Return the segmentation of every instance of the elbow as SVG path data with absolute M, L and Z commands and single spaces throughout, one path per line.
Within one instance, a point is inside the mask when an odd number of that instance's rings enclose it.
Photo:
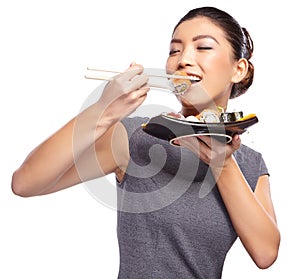
M 274 247 L 267 248 L 262 251 L 261 251 L 254 256 L 253 259 L 257 267 L 261 269 L 266 269 L 273 265 L 273 263 L 277 260 L 279 249 L 280 240 L 280 236 L 279 235 L 278 240 L 273 246 Z
M 11 187 L 13 193 L 18 196 L 23 197 L 28 197 L 32 196 L 30 193 L 29 188 L 26 184 L 24 175 L 20 174 L 23 172 L 20 170 L 18 170 L 14 172 L 12 176 Z
M 266 269 L 270 267 L 276 260 L 278 256 L 278 249 L 277 251 L 273 251 L 268 253 L 264 253 L 264 254 L 255 258 L 254 261 L 257 267 L 261 269 Z

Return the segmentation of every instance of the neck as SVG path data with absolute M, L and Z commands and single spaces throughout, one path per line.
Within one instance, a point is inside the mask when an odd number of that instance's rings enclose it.
M 214 105 L 202 107 L 196 107 L 198 108 L 192 107 L 186 107 L 182 106 L 180 113 L 184 116 L 186 117 L 191 115 L 195 116 L 199 115 L 202 111 L 206 109 L 210 109 L 218 111 L 222 111 L 223 110 L 225 112 L 227 108 L 227 105 L 215 105 L 214 103 Z

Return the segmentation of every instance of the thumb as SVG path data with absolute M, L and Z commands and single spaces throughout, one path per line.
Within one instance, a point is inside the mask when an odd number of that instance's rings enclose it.
M 234 150 L 236 150 L 240 148 L 241 144 L 241 139 L 239 135 L 237 134 L 233 136 L 231 144 Z

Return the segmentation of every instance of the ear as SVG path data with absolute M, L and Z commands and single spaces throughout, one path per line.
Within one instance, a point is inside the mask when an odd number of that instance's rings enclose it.
M 244 58 L 242 58 L 238 60 L 235 65 L 235 70 L 231 81 L 234 83 L 238 83 L 243 80 L 246 75 L 248 71 L 248 60 Z

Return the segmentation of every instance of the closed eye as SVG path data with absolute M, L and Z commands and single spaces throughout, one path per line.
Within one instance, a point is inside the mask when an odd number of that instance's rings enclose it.
M 211 47 L 197 47 L 198 50 L 210 50 L 213 48 Z
M 170 50 L 169 55 L 172 55 L 181 51 L 177 50 Z

